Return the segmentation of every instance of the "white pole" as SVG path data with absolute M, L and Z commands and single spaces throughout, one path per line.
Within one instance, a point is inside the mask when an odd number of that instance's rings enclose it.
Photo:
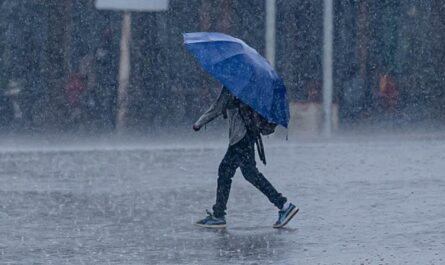
M 129 12 L 125 12 L 123 16 L 122 26 L 122 30 L 120 44 L 120 55 L 119 74 L 119 78 L 117 116 L 116 127 L 118 131 L 122 131 L 126 126 L 126 117 L 128 110 L 128 91 L 130 76 L 130 51 L 131 29 L 131 15 Z
M 324 121 L 324 135 L 327 137 L 331 136 L 332 128 L 332 111 L 333 89 L 333 21 L 333 0 L 324 0 L 323 32 L 323 99 Z
M 265 0 L 266 2 L 266 28 L 265 32 L 266 46 L 266 58 L 273 67 L 275 64 L 275 49 L 276 27 L 276 0 Z

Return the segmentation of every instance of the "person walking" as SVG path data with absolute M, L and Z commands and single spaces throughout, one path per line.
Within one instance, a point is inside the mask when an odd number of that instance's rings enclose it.
M 208 216 L 203 219 L 196 222 L 195 225 L 202 227 L 213 228 L 226 228 L 225 212 L 230 192 L 233 177 L 237 169 L 240 168 L 244 178 L 265 195 L 279 210 L 278 215 L 278 219 L 273 226 L 275 228 L 280 228 L 285 226 L 294 216 L 299 210 L 296 206 L 291 203 L 280 193 L 279 193 L 257 168 L 255 158 L 255 144 L 260 136 L 253 126 L 249 126 L 248 117 L 244 117 L 243 104 L 239 99 L 232 95 L 228 89 L 223 87 L 217 100 L 211 106 L 193 125 L 193 130 L 198 131 L 205 125 L 221 115 L 228 119 L 229 127 L 229 146 L 226 153 L 219 166 L 218 171 L 216 202 L 213 207 L 213 213 L 207 211 Z M 261 157 L 260 145 L 257 146 Z M 262 161 L 265 163 L 264 152 Z

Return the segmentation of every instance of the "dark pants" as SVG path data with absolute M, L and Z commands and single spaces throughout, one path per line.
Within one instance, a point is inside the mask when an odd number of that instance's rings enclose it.
M 234 145 L 230 146 L 229 147 L 222 161 L 219 166 L 218 175 L 216 204 L 213 206 L 214 216 L 217 217 L 223 217 L 225 214 L 226 206 L 229 196 L 232 180 L 237 168 L 240 167 L 242 173 L 245 179 L 251 183 L 265 195 L 276 207 L 281 209 L 287 199 L 280 194 L 263 175 L 258 170 L 256 166 L 255 157 L 254 139 L 247 134 L 243 139 Z

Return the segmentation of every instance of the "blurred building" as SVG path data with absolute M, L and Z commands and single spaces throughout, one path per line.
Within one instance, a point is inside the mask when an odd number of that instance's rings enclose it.
M 115 126 L 118 61 L 122 12 L 95 10 L 94 0 L 0 0 L 0 54 L 0 102 L 4 102 L 0 112 L 0 123 L 27 129 L 48 129 L 65 130 L 80 127 L 88 131 L 111 131 Z M 335 66 L 334 79 L 335 99 L 340 109 L 342 123 L 362 122 L 386 119 L 410 122 L 429 120 L 440 123 L 444 116 L 444 57 L 445 28 L 444 5 L 440 0 L 424 1 L 403 1 L 399 0 L 371 1 L 335 0 Z M 218 83 L 205 74 L 182 45 L 182 33 L 197 31 L 220 31 L 239 37 L 263 54 L 265 50 L 265 0 L 171 0 L 169 11 L 153 13 L 133 13 L 131 53 L 132 64 L 128 126 L 140 130 L 166 126 L 187 126 L 206 108 L 218 89 Z M 292 101 L 318 100 L 321 92 L 322 76 L 321 60 L 323 0 L 277 0 L 276 68 L 285 81 Z M 20 91 L 15 97 L 22 112 L 21 121 L 10 122 L 12 108 L 8 108 L 10 84 L 20 84 Z M 84 84 L 77 86 L 68 83 L 77 75 Z M 76 109 L 72 109 L 73 94 L 80 103 Z

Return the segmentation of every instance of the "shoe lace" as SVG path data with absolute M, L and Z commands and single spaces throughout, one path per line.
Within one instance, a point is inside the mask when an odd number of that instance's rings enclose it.
M 209 217 L 213 217 L 213 215 L 210 211 L 206 209 L 206 212 Z

